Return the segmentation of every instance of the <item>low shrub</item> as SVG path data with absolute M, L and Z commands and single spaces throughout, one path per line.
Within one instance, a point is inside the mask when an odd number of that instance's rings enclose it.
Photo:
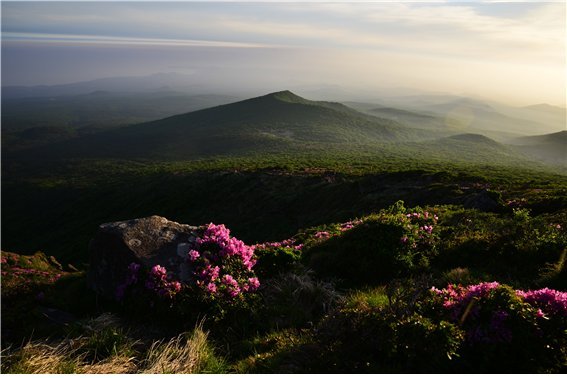
M 437 235 L 433 232 L 438 219 L 436 215 L 420 208 L 406 209 L 401 201 L 389 209 L 367 217 L 351 228 L 336 234 L 327 233 L 324 238 L 316 237 L 323 232 L 319 232 L 305 245 L 304 262 L 318 274 L 324 277 L 333 277 L 343 281 L 345 286 L 354 286 L 382 284 L 397 276 L 407 275 L 427 269 L 431 258 L 436 255 Z
M 567 327 L 567 294 L 548 289 L 524 292 L 514 290 L 510 287 L 496 282 L 486 282 L 475 285 L 463 286 L 451 285 L 441 290 L 435 288 L 431 289 L 431 298 L 423 303 L 424 312 L 457 325 L 465 332 L 465 342 L 462 347 L 459 370 L 469 372 L 531 372 L 535 373 L 560 371 L 566 362 L 567 336 L 564 332 Z
M 293 244 L 293 240 L 288 239 L 282 242 L 266 243 L 255 246 L 255 255 L 257 259 L 257 262 L 254 268 L 254 271 L 260 279 L 265 279 L 274 277 L 279 274 L 292 271 L 297 268 L 300 263 L 302 244 L 296 245 Z
M 551 218 L 542 216 L 532 217 L 527 209 L 513 209 L 510 215 L 501 216 L 470 210 L 451 209 L 441 214 L 444 220 L 439 226 L 440 230 L 438 248 L 439 253 L 432 264 L 435 268 L 445 271 L 466 266 L 471 272 L 482 273 L 478 278 L 484 280 L 489 276 L 497 280 L 506 282 L 514 286 L 535 285 L 552 285 L 562 290 L 561 270 L 563 265 L 567 234 L 561 224 Z
M 316 328 L 316 339 L 325 354 L 320 358 L 328 363 L 328 372 L 357 373 L 538 373 L 552 373 L 563 372 L 567 363 L 567 293 L 549 289 L 522 291 L 494 282 L 484 282 L 467 286 L 451 285 L 441 290 L 433 288 L 424 293 L 415 286 L 413 291 L 408 285 L 401 284 L 391 288 L 361 291 L 354 292 L 334 311 L 325 317 Z M 382 298 L 372 304 L 367 298 Z M 399 292 L 407 293 L 396 300 Z
M 325 318 L 319 327 L 319 342 L 327 346 L 327 355 L 323 357 L 328 363 L 328 372 L 355 373 L 405 373 L 446 372 L 452 358 L 458 356 L 458 350 L 463 338 L 463 332 L 456 326 L 446 321 L 436 321 L 415 313 L 401 318 L 386 310 L 378 310 L 366 307 L 360 308 L 343 308 Z

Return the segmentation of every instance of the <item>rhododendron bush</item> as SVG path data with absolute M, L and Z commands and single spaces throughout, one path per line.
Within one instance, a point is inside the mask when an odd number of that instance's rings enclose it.
M 464 286 L 452 284 L 443 289 L 431 288 L 431 302 L 424 305 L 431 316 L 447 320 L 457 325 L 465 331 L 464 353 L 474 354 L 476 359 L 492 363 L 500 357 L 511 353 L 518 357 L 525 356 L 526 362 L 538 366 L 557 366 L 564 363 L 567 350 L 567 293 L 546 288 L 528 291 L 514 290 L 510 287 L 496 282 L 484 282 L 474 285 Z M 505 371 L 517 368 L 508 366 Z M 478 356 L 484 356 L 481 360 Z
M 194 300 L 227 304 L 245 300 L 246 296 L 256 291 L 261 285 L 253 270 L 255 264 L 254 247 L 247 245 L 239 239 L 230 236 L 230 230 L 223 225 L 215 225 L 211 223 L 205 227 L 201 237 L 197 238 L 192 248 L 188 249 L 186 256 L 177 271 L 189 272 L 187 280 L 182 281 L 163 266 L 157 265 L 146 271 L 138 263 L 130 263 L 125 281 L 116 288 L 116 298 L 122 300 L 130 293 L 152 294 L 152 298 L 164 300 L 173 304 L 180 296 L 189 301 Z

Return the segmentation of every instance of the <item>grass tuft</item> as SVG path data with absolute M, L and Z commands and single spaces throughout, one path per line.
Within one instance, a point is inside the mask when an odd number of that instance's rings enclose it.
M 13 352 L 7 351 L 7 355 L 2 357 L 2 373 L 13 374 L 63 374 L 76 373 L 78 365 L 80 362 L 80 357 L 70 358 L 70 344 L 67 342 L 63 342 L 56 345 L 52 346 L 44 342 L 29 342 L 18 350 Z
M 215 356 L 213 349 L 208 341 L 208 332 L 203 331 L 202 325 L 198 325 L 190 335 L 182 334 L 174 338 L 167 342 L 163 341 L 154 342 L 150 348 L 143 363 L 145 367 L 140 373 L 151 374 L 184 374 L 207 373 L 219 373 L 226 372 L 225 364 L 223 360 Z

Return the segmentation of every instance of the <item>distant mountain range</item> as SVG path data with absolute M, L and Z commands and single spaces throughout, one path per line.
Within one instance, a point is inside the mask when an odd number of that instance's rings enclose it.
M 70 157 L 179 159 L 192 159 L 210 156 L 248 154 L 262 152 L 282 152 L 323 148 L 334 145 L 338 148 L 351 145 L 423 139 L 423 132 L 409 128 L 397 122 L 360 113 L 339 103 L 309 101 L 288 91 L 283 91 L 243 101 L 178 115 L 155 121 L 123 127 L 82 136 L 47 146 L 44 150 L 49 156 Z
M 567 131 L 562 131 L 557 133 L 517 138 L 512 143 L 518 147 L 515 147 L 527 155 L 554 165 L 558 165 L 563 167 L 567 167 Z
M 459 133 L 437 124 L 440 118 L 432 115 L 383 107 L 374 108 L 364 113 L 339 103 L 308 100 L 289 91 L 281 91 L 255 98 L 181 114 L 154 121 L 103 130 L 47 128 L 38 127 L 11 134 L 4 141 L 4 156 L 13 159 L 82 159 L 187 160 L 210 158 L 280 154 L 320 154 L 352 152 L 362 156 L 366 154 L 381 154 L 385 158 L 418 159 L 480 163 L 502 162 L 508 164 L 521 164 L 525 159 L 525 149 L 514 149 L 478 133 Z M 430 121 L 430 126 L 410 127 L 419 124 L 420 120 Z M 11 146 L 19 144 L 24 147 L 18 149 Z
M 267 89 L 223 88 L 194 75 L 174 73 L 159 73 L 146 76 L 105 78 L 69 84 L 45 86 L 2 86 L 2 127 L 4 131 L 15 131 L 33 127 L 49 126 L 79 128 L 103 128 L 144 122 L 227 103 L 265 93 Z M 444 132 L 448 135 L 458 133 L 480 133 L 506 143 L 520 136 L 536 135 L 559 132 L 566 129 L 566 108 L 543 104 L 515 107 L 487 100 L 444 94 L 430 94 L 409 89 L 403 89 L 353 91 L 334 85 L 316 86 L 299 86 L 291 89 L 312 98 L 339 99 L 359 102 L 342 102 L 357 110 L 376 117 L 395 121 L 414 128 Z
M 238 97 L 223 95 L 195 95 L 173 91 L 137 92 L 114 92 L 97 90 L 86 94 L 70 95 L 62 95 L 46 97 L 2 98 L 2 131 L 19 131 L 31 128 L 42 127 L 62 127 L 75 129 L 82 128 L 100 129 L 155 120 L 176 114 L 210 107 L 237 101 Z
M 22 86 L 2 86 L 2 99 L 8 99 L 38 97 L 49 97 L 68 96 L 86 94 L 99 91 L 106 92 L 144 92 L 167 91 L 177 91 L 182 90 L 187 93 L 193 92 L 204 93 L 201 85 L 197 84 L 190 85 L 194 79 L 191 75 L 187 75 L 176 73 L 157 73 L 152 75 L 142 76 L 120 77 L 111 77 L 73 83 L 56 85 Z

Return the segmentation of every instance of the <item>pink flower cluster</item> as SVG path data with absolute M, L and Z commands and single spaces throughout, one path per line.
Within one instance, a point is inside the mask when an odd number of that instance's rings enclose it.
M 30 268 L 23 268 L 19 266 L 9 266 L 4 268 L 3 266 L 1 274 L 3 276 L 10 276 L 16 279 L 22 280 L 26 283 L 30 283 L 37 282 L 38 279 L 43 282 L 52 283 L 56 282 L 58 279 L 62 277 L 62 273 L 57 273 Z
M 210 223 L 204 233 L 203 237 L 197 239 L 197 245 L 202 248 L 210 244 L 218 246 L 218 257 L 222 258 L 226 256 L 238 256 L 246 267 L 247 267 L 250 271 L 256 262 L 253 258 L 254 254 L 254 246 L 247 246 L 245 243 L 238 239 L 230 236 L 230 230 L 223 225 L 225 224 L 217 225 Z
M 326 231 L 319 231 L 317 232 L 312 236 L 316 239 L 321 240 L 325 240 L 335 236 L 339 235 L 344 232 L 354 228 L 358 225 L 362 223 L 362 220 L 352 220 L 354 221 L 349 221 L 338 225 L 338 229 L 334 230 L 330 231 L 332 232 Z
M 400 238 L 400 243 L 408 246 L 414 249 L 421 245 L 430 245 L 433 241 L 433 229 L 439 219 L 436 214 L 432 214 L 427 211 L 419 212 L 408 213 L 402 218 L 407 230 L 406 234 Z
M 286 248 L 292 248 L 296 250 L 297 251 L 301 251 L 304 246 L 302 243 L 296 244 L 297 243 L 296 239 L 292 238 L 290 238 L 279 242 L 269 242 L 258 244 L 257 244 L 253 247 L 256 249 L 281 248 L 281 247 Z
M 509 313 L 503 309 L 498 309 L 489 314 L 489 320 L 488 324 L 480 324 L 479 319 L 481 310 L 481 306 L 474 303 L 482 298 L 486 298 L 490 292 L 501 285 L 497 282 L 484 282 L 479 284 L 466 287 L 454 285 L 450 285 L 445 289 L 439 290 L 434 287 L 430 290 L 444 299 L 443 307 L 450 311 L 450 315 L 453 321 L 466 324 L 468 342 L 478 343 L 510 342 L 512 338 L 512 332 L 507 326 L 506 321 L 509 317 Z
M 320 231 L 316 233 L 315 232 L 314 237 L 317 239 L 327 239 L 331 236 L 329 232 L 325 231 Z
M 198 238 L 196 249 L 189 251 L 187 258 L 187 262 L 194 273 L 197 285 L 208 295 L 216 298 L 220 296 L 232 300 L 245 293 L 252 292 L 258 289 L 260 282 L 253 274 L 252 269 L 256 262 L 254 255 L 255 246 L 249 246 L 240 240 L 230 236 L 230 230 L 223 225 L 215 225 L 211 223 L 207 226 L 202 238 Z
M 188 256 L 189 260 L 193 262 L 197 260 L 200 256 L 200 254 L 199 252 L 195 250 L 191 250 L 188 254 Z
M 151 270 L 146 280 L 145 285 L 146 288 L 153 291 L 162 297 L 167 297 L 172 298 L 181 291 L 181 283 L 177 281 L 170 279 L 168 276 L 166 268 L 156 265 Z
M 435 214 L 431 215 L 429 212 L 425 211 L 423 213 L 419 213 L 415 212 L 406 214 L 406 218 L 411 219 L 423 219 L 427 220 L 428 219 L 432 219 L 436 222 L 439 219 L 437 215 Z
M 440 290 L 434 287 L 432 287 L 431 291 L 436 294 L 444 298 L 443 307 L 452 311 L 453 320 L 459 320 L 463 310 L 468 307 L 470 301 L 474 298 L 479 298 L 484 297 L 492 290 L 500 286 L 499 282 L 484 282 L 479 284 L 466 287 L 451 284 L 447 286 L 447 288 Z
M 194 247 L 188 250 L 185 260 L 181 262 L 184 272 L 188 268 L 190 275 L 187 279 L 185 289 L 198 288 L 196 292 L 216 299 L 227 299 L 242 298 L 242 294 L 255 291 L 259 288 L 260 284 L 252 269 L 256 261 L 254 257 L 254 248 L 237 239 L 230 236 L 230 231 L 223 225 L 216 225 L 212 224 L 207 225 L 201 237 L 196 239 Z M 183 290 L 182 283 L 174 279 L 172 274 L 167 272 L 166 268 L 159 265 L 154 265 L 144 278 L 140 278 L 140 264 L 133 263 L 128 266 L 128 271 L 125 281 L 115 289 L 116 299 L 122 299 L 129 287 L 138 283 L 143 284 L 144 288 L 153 292 L 161 297 L 172 299 Z M 187 293 L 193 293 L 189 289 Z
M 433 287 L 431 291 L 443 299 L 443 307 L 448 310 L 453 321 L 466 324 L 468 339 L 473 342 L 507 342 L 511 340 L 512 335 L 506 324 L 506 320 L 510 316 L 506 309 L 498 308 L 489 313 L 489 324 L 479 324 L 479 315 L 482 310 L 482 304 L 475 303 L 485 298 L 495 289 L 501 285 L 497 282 L 484 282 L 479 284 L 465 287 L 458 285 L 449 285 L 444 289 L 440 290 Z M 545 288 L 540 290 L 526 291 L 517 290 L 516 295 L 534 307 L 535 315 L 538 319 L 550 315 L 563 317 L 567 316 L 567 293 Z
M 429 234 L 431 234 L 433 230 L 433 226 L 429 225 L 424 225 L 426 226 L 420 226 L 419 229 L 420 231 L 424 231 L 428 233 Z
M 340 231 L 343 232 L 349 230 L 362 223 L 362 220 L 355 220 L 353 221 L 349 221 L 341 224 L 340 227 Z
M 521 297 L 525 301 L 538 308 L 538 316 L 543 317 L 546 315 L 555 315 L 564 317 L 567 316 L 567 292 L 562 292 L 547 288 L 536 290 L 524 292 L 520 290 L 516 291 L 517 295 Z

